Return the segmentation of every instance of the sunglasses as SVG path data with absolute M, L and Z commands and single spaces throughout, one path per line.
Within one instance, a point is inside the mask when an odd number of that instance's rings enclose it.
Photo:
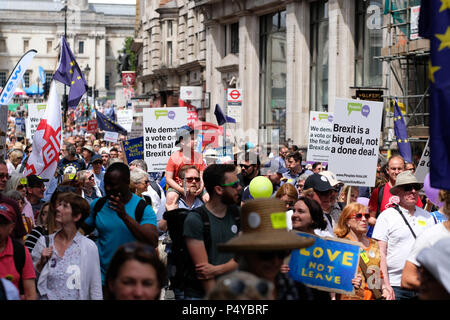
M 236 189 L 237 188 L 238 188 L 240 180 L 239 179 L 235 181 L 227 184 L 222 184 L 219 186 L 226 187 L 231 187 Z
M 247 170 L 254 165 L 250 165 L 240 164 L 240 167 Z
M 144 253 L 152 256 L 155 255 L 155 248 L 151 246 L 140 243 L 130 242 L 132 243 L 127 243 L 123 245 L 123 250 L 127 253 Z
M 290 253 L 289 251 L 268 251 L 266 252 L 259 252 L 257 255 L 260 260 L 264 261 L 268 261 L 272 260 L 276 257 L 281 260 L 282 260 L 287 257 Z
M 11 176 L 8 174 L 0 174 L 0 179 L 5 179 L 3 178 L 10 179 Z
M 190 183 L 194 181 L 196 182 L 200 182 L 200 177 L 186 177 L 185 180 Z
M 261 280 L 259 281 L 255 284 L 248 284 L 242 280 L 240 279 L 233 278 L 231 279 L 227 279 L 223 281 L 224 286 L 228 288 L 236 297 L 245 293 L 250 289 L 248 288 L 254 287 L 257 291 L 262 297 L 267 297 L 268 294 L 270 290 L 269 284 L 265 281 Z
M 368 213 L 355 213 L 357 214 L 353 214 L 352 217 L 353 218 L 357 219 L 358 220 L 362 219 L 363 215 L 367 221 L 370 217 L 370 214 Z
M 408 184 L 410 185 L 406 185 L 401 187 L 402 189 L 403 190 L 407 192 L 412 191 L 413 188 L 414 190 L 418 191 L 423 188 L 422 187 L 420 184 Z

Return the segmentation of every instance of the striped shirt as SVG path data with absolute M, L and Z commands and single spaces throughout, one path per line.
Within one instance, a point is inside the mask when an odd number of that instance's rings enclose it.
M 42 226 L 36 226 L 38 227 L 33 228 L 31 232 L 27 235 L 24 246 L 25 245 L 28 248 L 30 252 L 32 251 L 35 245 L 39 238 L 43 235 L 48 235 L 48 231 Z

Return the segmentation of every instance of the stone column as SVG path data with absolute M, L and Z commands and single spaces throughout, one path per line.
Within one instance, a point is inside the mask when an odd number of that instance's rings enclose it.
M 309 2 L 305 1 L 289 3 L 286 8 L 286 16 L 287 32 L 286 36 L 287 50 L 287 77 L 286 100 L 286 138 L 291 140 L 301 148 L 307 148 L 309 124 L 310 98 L 310 52 L 309 48 L 310 36 L 310 9 Z
M 260 43 L 259 39 L 260 35 L 259 24 L 259 17 L 255 15 L 242 15 L 239 20 L 239 78 L 236 87 L 243 89 L 242 114 L 242 129 L 245 130 L 251 129 L 258 130 L 259 126 L 259 112 L 260 100 L 259 96 L 260 92 L 259 83 L 259 73 L 260 69 L 259 60 L 259 49 Z
M 354 85 L 354 60 L 355 48 L 353 35 L 355 22 L 355 10 L 353 1 L 335 0 L 329 1 L 329 70 L 328 91 L 329 95 L 328 99 L 329 107 L 329 112 L 334 112 L 335 98 L 351 98 L 350 87 Z
M 98 49 L 97 54 L 98 59 L 97 62 L 98 65 L 97 74 L 96 88 L 99 92 L 99 97 L 101 96 L 105 96 L 106 94 L 105 82 L 106 68 L 106 46 L 105 35 L 103 34 L 97 34 L 96 37 L 99 40 L 95 41 L 97 42 Z
M 215 104 L 219 104 L 223 111 L 224 91 L 224 85 L 221 78 L 221 73 L 216 69 L 220 64 L 222 57 L 221 53 L 223 38 L 220 25 L 214 22 L 208 22 L 205 24 L 206 34 L 206 85 L 206 92 L 210 92 L 210 109 L 206 116 L 206 121 L 215 123 L 215 117 L 214 112 L 215 108 Z

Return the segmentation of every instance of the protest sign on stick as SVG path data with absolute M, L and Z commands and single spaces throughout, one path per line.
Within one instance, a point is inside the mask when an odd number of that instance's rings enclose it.
M 421 158 L 417 166 L 417 168 L 415 172 L 415 177 L 416 177 L 418 181 L 422 182 L 424 181 L 426 176 L 429 172 L 430 166 L 430 155 L 429 140 L 427 140 L 427 142 L 422 154 Z
M 374 187 L 376 178 L 376 169 L 378 158 L 383 104 L 380 102 L 346 99 L 336 99 L 334 115 L 333 130 L 333 134 L 330 146 L 329 165 L 329 170 L 335 173 L 338 180 L 342 181 L 344 185 Z
M 354 288 L 352 284 L 352 279 L 356 277 L 359 260 L 359 256 L 361 247 L 355 242 L 343 239 L 325 237 L 324 238 L 305 233 L 299 232 L 297 234 L 304 237 L 311 237 L 315 239 L 314 244 L 310 247 L 292 251 L 289 266 L 290 269 L 289 274 L 293 279 L 311 287 L 326 291 L 347 294 L 354 294 Z
M 319 162 L 328 162 L 329 155 L 330 151 L 330 142 L 332 137 L 333 127 L 332 129 L 333 119 L 333 113 L 311 111 L 310 114 L 309 133 L 308 142 L 307 157 L 306 161 Z
M 146 108 L 143 110 L 144 120 L 144 158 L 147 164 L 149 172 L 164 172 L 170 157 L 175 147 L 175 141 L 176 131 L 181 127 L 187 124 L 187 108 L 183 107 L 175 107 L 171 108 Z
M 123 150 L 127 164 L 131 163 L 134 160 L 139 159 L 143 159 L 144 152 L 143 145 L 143 137 L 139 137 L 137 138 L 126 140 L 121 142 L 121 146 Z

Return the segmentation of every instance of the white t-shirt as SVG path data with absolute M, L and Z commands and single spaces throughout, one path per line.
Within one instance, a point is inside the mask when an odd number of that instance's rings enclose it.
M 450 231 L 441 223 L 440 223 L 433 226 L 422 233 L 416 240 L 411 251 L 408 256 L 407 260 L 412 263 L 418 267 L 422 266 L 416 259 L 419 253 L 424 249 L 432 246 L 438 241 L 442 239 L 450 236 Z
M 372 237 L 377 240 L 383 241 L 387 243 L 387 250 L 386 259 L 388 275 L 391 286 L 400 286 L 403 268 L 409 253 L 414 244 L 415 239 L 407 225 L 396 209 L 392 208 L 388 208 L 381 213 L 378 218 L 375 225 Z M 401 207 L 399 207 L 417 237 L 425 230 L 430 227 L 435 225 L 434 220 L 430 213 L 417 206 L 413 216 L 410 215 L 409 211 Z

